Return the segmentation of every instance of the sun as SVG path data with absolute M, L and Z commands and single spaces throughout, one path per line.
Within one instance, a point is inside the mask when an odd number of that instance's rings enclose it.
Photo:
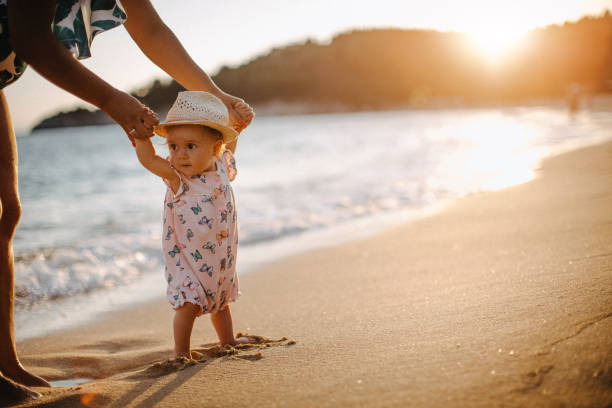
M 470 41 L 479 54 L 480 54 L 488 61 L 495 64 L 501 62 L 513 50 L 519 46 L 526 35 L 525 31 L 516 28 L 500 26 L 491 26 L 489 27 L 475 27 L 467 32 Z

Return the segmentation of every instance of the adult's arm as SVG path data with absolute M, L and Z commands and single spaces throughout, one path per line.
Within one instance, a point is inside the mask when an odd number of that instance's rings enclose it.
M 249 124 L 254 116 L 252 109 L 245 104 L 243 100 L 223 92 L 199 66 L 192 59 L 176 36 L 163 21 L 157 13 L 149 0 L 121 0 L 129 19 L 124 24 L 126 29 L 135 42 L 148 58 L 183 86 L 187 89 L 205 91 L 209 92 L 219 97 L 228 108 L 232 125 L 237 124 L 240 129 Z M 249 109 L 244 109 L 245 105 Z
M 80 98 L 96 106 L 105 112 L 131 136 L 144 138 L 151 135 L 152 126 L 158 123 L 156 115 L 132 96 L 115 88 L 82 65 L 57 39 L 50 29 L 55 10 L 55 0 L 8 0 L 9 27 L 11 44 L 15 52 L 40 74 L 49 81 Z M 130 134 L 131 129 L 137 130 Z

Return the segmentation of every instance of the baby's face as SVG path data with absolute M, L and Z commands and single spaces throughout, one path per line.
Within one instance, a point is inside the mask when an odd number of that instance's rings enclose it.
M 206 171 L 215 170 L 215 144 L 219 138 L 207 127 L 195 125 L 178 125 L 167 127 L 167 139 L 170 156 L 170 163 L 178 170 L 186 176 L 191 176 L 200 174 Z

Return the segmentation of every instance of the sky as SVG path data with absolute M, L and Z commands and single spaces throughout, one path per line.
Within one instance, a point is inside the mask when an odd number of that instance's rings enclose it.
M 205 0 L 152 0 L 152 4 L 165 22 L 175 33 L 194 60 L 212 77 L 223 65 L 239 65 L 267 52 L 272 48 L 311 39 L 320 42 L 330 41 L 336 34 L 354 29 L 395 27 L 400 28 L 417 28 L 468 33 L 482 50 L 493 58 L 531 29 L 548 25 L 577 20 L 585 15 L 600 15 L 607 9 L 612 10 L 612 0 L 379 0 L 373 1 L 351 0 L 226 0 L 222 2 Z M 168 79 L 167 75 L 147 59 L 133 42 L 123 27 L 119 27 L 96 36 L 92 46 L 92 57 L 81 62 L 116 88 L 131 91 L 145 86 L 155 79 Z M 93 107 L 74 96 L 47 82 L 29 67 L 21 79 L 3 90 L 9 102 L 14 125 L 18 134 L 27 133 L 29 129 L 41 120 L 61 110 L 70 110 L 77 106 Z

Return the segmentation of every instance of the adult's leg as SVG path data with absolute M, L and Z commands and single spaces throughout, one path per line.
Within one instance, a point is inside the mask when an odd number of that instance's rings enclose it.
M 18 384 L 0 375 L 0 406 L 5 406 L 1 404 L 12 404 L 24 401 L 31 398 L 35 399 L 39 397 L 40 394 L 29 389 L 24 386 Z
M 16 141 L 12 126 L 8 107 L 4 92 L 0 90 L 0 372 L 6 377 L 17 383 L 29 386 L 50 386 L 45 380 L 25 370 L 21 365 L 18 359 L 14 343 L 13 320 L 14 284 L 14 273 L 12 241 L 20 216 L 20 204 L 18 194 L 17 163 L 17 152 Z M 4 386 L 11 387 L 10 383 L 4 382 Z

